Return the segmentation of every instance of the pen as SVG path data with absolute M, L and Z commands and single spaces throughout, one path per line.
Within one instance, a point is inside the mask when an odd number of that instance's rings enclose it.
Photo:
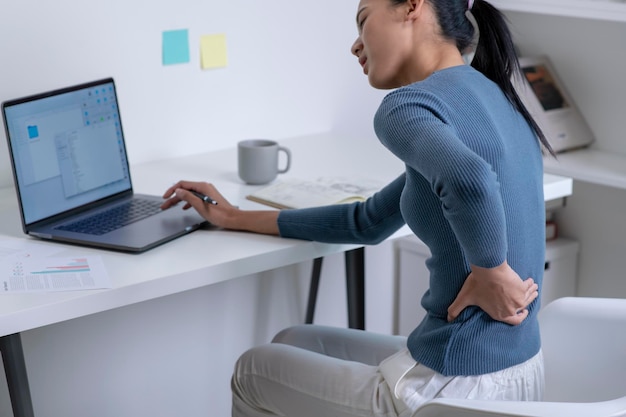
M 217 205 L 218 203 L 210 197 L 198 192 L 192 190 L 188 190 L 206 203 L 212 204 L 213 205 Z

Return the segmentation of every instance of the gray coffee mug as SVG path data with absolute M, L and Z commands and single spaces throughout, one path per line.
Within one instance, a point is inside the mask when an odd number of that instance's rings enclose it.
M 238 173 L 240 178 L 245 182 L 249 184 L 256 185 L 269 183 L 276 178 L 278 174 L 284 173 L 289 170 L 291 162 L 291 154 L 290 150 L 280 145 L 275 141 L 263 139 L 250 139 L 238 142 Z M 282 152 L 286 155 L 286 163 L 284 168 L 279 168 L 279 153 Z

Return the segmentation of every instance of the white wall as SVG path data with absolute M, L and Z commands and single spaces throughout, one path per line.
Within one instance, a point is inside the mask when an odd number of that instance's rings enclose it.
M 356 35 L 354 16 L 358 0 L 302 2 L 279 0 L 226 2 L 183 0 L 85 2 L 76 0 L 24 0 L 2 4 L 0 11 L 0 101 L 109 76 L 116 78 L 131 164 L 234 146 L 239 139 L 251 137 L 283 138 L 331 130 L 366 136 L 372 136 L 372 115 L 383 93 L 371 89 L 349 50 Z M 311 263 L 304 263 L 23 333 L 23 341 L 36 415 L 50 417 L 88 415 L 92 417 L 171 416 L 230 416 L 230 377 L 235 359 L 247 348 L 268 341 L 280 328 L 303 321 Z M 392 301 L 391 243 L 367 249 L 367 329 L 390 333 L 392 322 Z M 347 325 L 343 255 L 325 258 L 316 317 L 318 324 Z M 161 34 L 164 30 L 189 28 L 192 63 L 165 67 L 161 65 Z M 200 71 L 198 48 L 200 35 L 226 33 L 229 62 L 227 68 Z M 11 184 L 5 139 L 0 139 L 0 187 Z M 11 416 L 6 389 L 0 382 L 0 416 Z
M 0 15 L 0 58 L 0 99 L 4 100 L 113 75 L 118 85 L 123 123 L 127 137 L 131 162 L 139 162 L 232 146 L 237 140 L 250 137 L 268 137 L 279 138 L 328 131 L 346 106 L 357 114 L 365 91 L 356 96 L 354 85 L 366 87 L 367 83 L 349 49 L 356 35 L 354 11 L 358 2 L 323 0 L 308 4 L 284 0 L 223 2 L 190 0 L 166 1 L 138 1 L 112 0 L 105 3 L 81 2 L 77 0 L 24 0 L 2 4 Z M 189 28 L 191 63 L 169 66 L 161 65 L 161 31 Z M 227 67 L 202 71 L 199 62 L 199 39 L 201 35 L 226 33 L 229 63 Z M 0 144 L 0 185 L 8 183 L 10 178 L 6 156 L 5 139 Z M 358 123 L 371 130 L 371 121 L 358 118 Z

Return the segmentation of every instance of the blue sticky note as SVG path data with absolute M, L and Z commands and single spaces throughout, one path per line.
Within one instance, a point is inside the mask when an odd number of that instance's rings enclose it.
M 186 63 L 190 62 L 190 51 L 188 37 L 188 29 L 183 29 L 181 30 L 176 30 L 164 31 L 162 35 L 162 53 L 163 65 L 168 65 Z
M 29 125 L 28 127 L 27 125 L 28 135 L 29 139 L 33 139 L 38 137 L 39 136 L 38 127 L 37 125 Z

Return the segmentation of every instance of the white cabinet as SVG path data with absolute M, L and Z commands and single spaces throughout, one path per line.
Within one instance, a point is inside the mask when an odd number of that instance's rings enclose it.
M 396 254 L 394 318 L 393 330 L 395 334 L 408 335 L 426 314 L 420 303 L 421 298 L 428 287 L 428 271 L 425 265 L 425 261 L 430 255 L 429 249 L 415 236 L 398 239 L 394 242 Z M 578 242 L 572 240 L 560 238 L 546 243 L 546 258 L 543 285 L 541 293 L 542 306 L 557 298 L 569 296 L 576 296 L 576 273 L 579 248 Z
M 422 296 L 429 287 L 428 276 L 428 270 L 425 265 L 425 261 L 431 255 L 429 250 L 417 237 L 412 236 L 398 239 L 394 243 L 395 256 L 394 277 L 393 328 L 393 333 L 407 336 L 425 316 L 425 311 L 420 304 Z
M 541 305 L 544 306 L 558 298 L 577 295 L 577 268 L 579 248 L 579 242 L 568 239 L 560 238 L 546 243 L 546 256 L 542 289 L 541 292 Z

